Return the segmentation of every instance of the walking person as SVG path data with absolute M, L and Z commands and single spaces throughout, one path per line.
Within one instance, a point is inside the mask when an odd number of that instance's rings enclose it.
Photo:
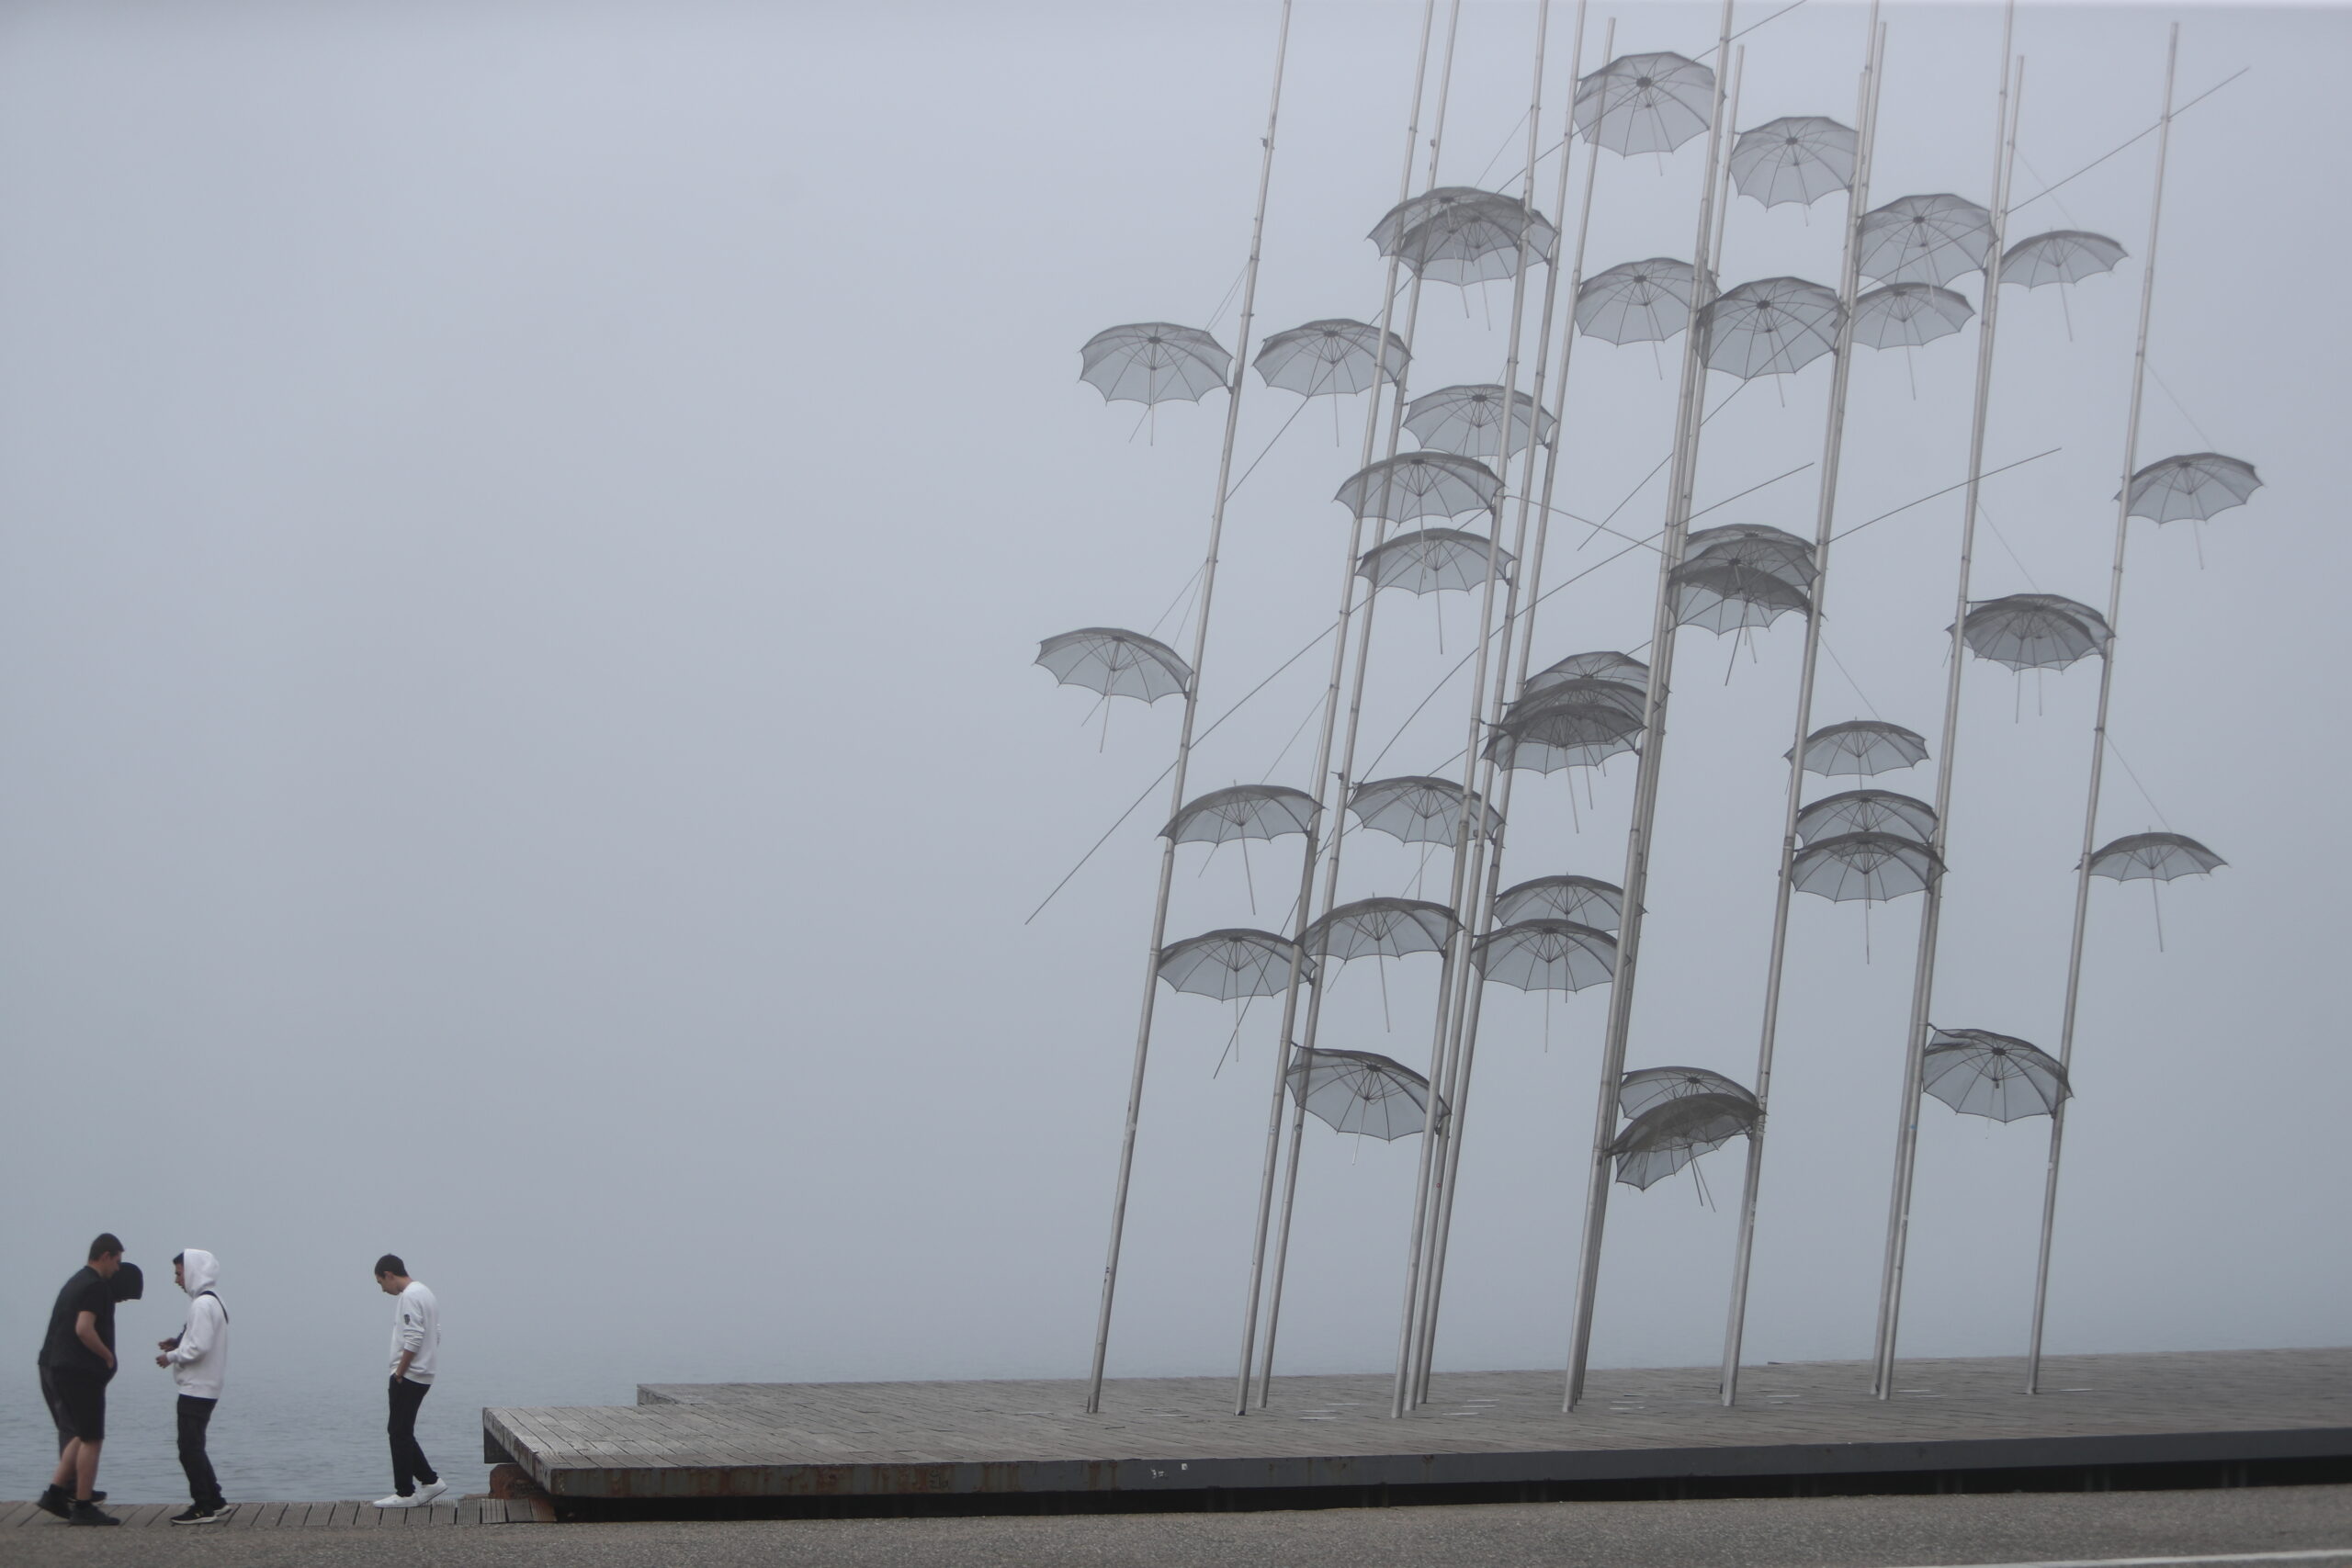
M 53 1395 L 52 1410 L 61 1409 L 72 1437 L 62 1450 L 50 1484 L 36 1506 L 77 1526 L 115 1526 L 121 1522 L 96 1506 L 93 1493 L 105 1436 L 106 1385 L 118 1367 L 113 1347 L 116 1300 L 110 1282 L 122 1268 L 122 1243 L 110 1233 L 101 1233 L 90 1245 L 87 1263 L 68 1280 L 57 1297 L 39 1359 L 45 1392 Z
M 229 1350 L 229 1314 L 215 1288 L 219 1278 L 219 1261 L 207 1250 L 189 1248 L 173 1258 L 175 1280 L 189 1299 L 187 1316 L 180 1335 L 158 1343 L 157 1366 L 170 1368 L 177 1389 L 177 1453 L 190 1487 L 192 1506 L 170 1519 L 174 1525 L 202 1525 L 226 1521 L 230 1514 L 206 1448 L 209 1426 L 223 1387 Z
M 395 1486 L 394 1495 L 377 1501 L 379 1508 L 407 1508 L 428 1505 L 447 1490 L 416 1440 L 414 1427 L 417 1413 L 436 1374 L 439 1337 L 437 1301 L 426 1286 L 412 1277 L 400 1256 L 386 1254 L 375 1265 L 375 1279 L 382 1292 L 397 1298 L 390 1346 L 391 1366 L 389 1388 L 389 1432 Z
M 61 1456 L 74 1439 L 71 1420 L 48 1366 L 42 1365 L 38 1368 L 40 1389 L 55 1427 L 58 1451 Z M 143 1292 L 143 1275 L 138 1266 L 126 1260 L 121 1263 L 107 1281 L 109 1292 L 116 1303 L 141 1299 Z M 107 1495 L 106 1491 L 94 1489 L 91 1495 L 94 1502 L 103 1502 Z

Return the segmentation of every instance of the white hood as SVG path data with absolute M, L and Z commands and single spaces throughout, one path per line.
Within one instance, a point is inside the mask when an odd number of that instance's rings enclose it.
M 217 1289 L 220 1268 L 215 1256 L 202 1249 L 186 1248 L 179 1256 L 184 1288 L 192 1302 L 175 1348 L 166 1354 L 175 1384 L 182 1394 L 212 1400 L 220 1397 L 227 1370 L 229 1321 L 226 1310 L 219 1295 L 203 1293 Z
M 202 1249 L 187 1248 L 179 1255 L 185 1292 L 192 1298 L 203 1292 L 217 1287 L 220 1276 L 220 1266 L 214 1255 Z

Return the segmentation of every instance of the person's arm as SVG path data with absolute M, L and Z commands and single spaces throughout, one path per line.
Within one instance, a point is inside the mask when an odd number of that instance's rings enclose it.
M 391 1375 L 394 1382 L 402 1380 L 415 1357 L 420 1354 L 424 1344 L 424 1329 L 410 1303 L 404 1297 L 398 1307 L 398 1341 L 401 1348 Z
M 97 1334 L 96 1314 L 85 1309 L 77 1314 L 75 1325 L 76 1338 L 91 1352 L 101 1359 L 109 1371 L 116 1367 L 115 1357 Z
M 214 1298 L 201 1295 L 192 1303 L 183 1335 L 160 1346 L 168 1354 L 159 1359 L 159 1364 L 171 1362 L 187 1363 L 201 1359 L 217 1343 L 221 1308 Z

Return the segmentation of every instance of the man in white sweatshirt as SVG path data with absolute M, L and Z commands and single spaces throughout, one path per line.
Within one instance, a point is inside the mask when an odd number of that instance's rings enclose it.
M 379 1259 L 374 1271 L 379 1289 L 397 1299 L 390 1345 L 390 1417 L 388 1425 L 396 1492 L 376 1503 L 379 1508 L 407 1508 L 429 1505 L 447 1490 L 413 1436 L 417 1412 L 437 1371 L 438 1325 L 437 1302 L 428 1288 L 410 1276 L 401 1257 L 386 1254 Z
M 230 1515 L 206 1448 L 209 1424 L 224 1386 L 229 1344 L 229 1318 L 216 1289 L 220 1268 L 213 1254 L 191 1247 L 174 1257 L 175 1278 L 190 1300 L 186 1323 L 179 1335 L 158 1344 L 157 1366 L 170 1367 L 178 1390 L 177 1413 L 178 1456 L 191 1490 L 192 1506 L 171 1519 L 174 1525 L 203 1525 L 225 1521 Z

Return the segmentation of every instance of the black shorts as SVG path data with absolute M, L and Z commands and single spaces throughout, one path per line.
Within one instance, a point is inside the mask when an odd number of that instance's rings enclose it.
M 106 1378 L 101 1374 L 52 1367 L 48 1369 L 47 1392 L 54 1395 L 53 1411 L 62 1410 L 63 1423 L 76 1438 L 94 1443 L 105 1439 Z

